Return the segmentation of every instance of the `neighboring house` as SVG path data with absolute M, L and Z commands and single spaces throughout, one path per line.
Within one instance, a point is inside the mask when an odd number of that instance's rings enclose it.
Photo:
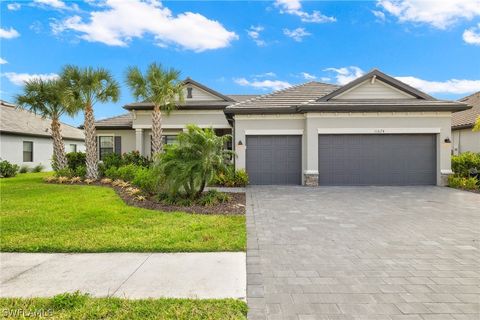
M 186 102 L 169 116 L 164 116 L 163 125 L 166 142 L 171 143 L 186 124 L 194 123 L 202 127 L 213 127 L 219 134 L 232 133 L 234 137 L 233 148 L 236 152 L 235 168 L 247 170 L 251 184 L 356 185 L 444 185 L 451 170 L 450 162 L 451 112 L 466 110 L 471 107 L 463 102 L 438 100 L 377 70 L 374 70 L 344 86 L 310 82 L 261 96 L 238 97 L 222 95 L 190 79 L 185 80 Z M 128 114 L 96 122 L 100 144 L 101 153 L 138 150 L 149 157 L 150 151 L 151 114 L 152 105 L 147 102 L 125 105 Z
M 473 106 L 471 109 L 453 113 L 452 116 L 452 150 L 453 154 L 457 155 L 461 153 L 469 151 L 474 152 L 480 152 L 480 132 L 472 132 L 476 120 L 480 115 L 480 91 L 471 95 L 461 99 L 459 101 L 466 103 Z
M 39 116 L 29 111 L 18 109 L 13 105 L 1 100 L 0 105 L 0 158 L 15 164 L 33 167 L 39 164 L 43 165 L 47 171 L 51 170 L 51 160 L 53 152 L 53 142 L 50 129 L 51 119 L 43 119 Z M 82 130 L 76 128 L 62 123 L 61 126 L 62 135 L 64 140 L 66 152 L 77 151 L 85 151 L 84 142 L 84 134 Z

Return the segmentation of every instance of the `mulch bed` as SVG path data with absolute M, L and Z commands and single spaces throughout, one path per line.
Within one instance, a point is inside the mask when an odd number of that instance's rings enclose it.
M 160 203 L 156 198 L 155 195 L 144 195 L 146 199 L 142 201 L 138 200 L 133 196 L 129 194 L 122 188 L 117 186 L 113 186 L 109 184 L 103 184 L 99 182 L 95 182 L 90 184 L 82 183 L 84 182 L 72 183 L 68 182 L 63 185 L 91 185 L 107 187 L 114 189 L 121 199 L 128 205 L 136 207 L 166 212 L 184 212 L 196 214 L 206 214 L 241 215 L 245 214 L 246 197 L 245 193 L 228 193 L 231 197 L 230 201 L 213 206 L 206 206 L 196 205 L 188 206 L 168 205 Z M 58 184 L 60 183 L 52 182 Z

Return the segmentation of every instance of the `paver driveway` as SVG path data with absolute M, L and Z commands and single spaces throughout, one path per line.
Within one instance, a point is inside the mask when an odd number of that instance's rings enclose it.
M 247 294 L 250 319 L 474 319 L 479 320 L 480 292 L 480 195 L 446 188 L 433 187 L 349 187 L 315 188 L 266 186 L 248 188 L 247 203 L 248 244 L 247 257 Z

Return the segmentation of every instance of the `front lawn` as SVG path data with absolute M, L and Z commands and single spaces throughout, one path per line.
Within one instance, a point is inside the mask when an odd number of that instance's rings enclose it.
M 186 214 L 181 212 L 167 213 L 127 206 L 111 188 L 96 186 L 62 185 L 44 183 L 42 179 L 47 173 L 31 173 L 0 180 L 1 199 L 0 250 L 6 252 L 192 252 L 219 251 L 245 251 L 246 245 L 245 216 L 239 216 Z
M 34 318 L 59 319 L 123 319 L 127 320 L 168 319 L 183 319 L 187 320 L 202 319 L 221 320 L 246 319 L 247 307 L 244 301 L 229 299 L 215 300 L 161 299 L 129 300 L 116 298 L 93 298 L 85 295 L 73 294 L 65 294 L 50 298 L 31 298 L 27 299 L 11 298 L 0 298 L 0 308 L 4 319 Z

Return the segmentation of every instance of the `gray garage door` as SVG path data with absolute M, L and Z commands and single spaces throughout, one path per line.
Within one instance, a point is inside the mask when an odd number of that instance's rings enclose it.
M 436 135 L 408 134 L 386 134 L 384 135 L 319 135 L 319 185 L 436 185 Z
M 255 136 L 254 135 L 246 137 L 246 169 L 249 176 L 249 180 L 250 184 L 259 185 L 276 185 L 301 184 L 301 136 L 286 135 L 276 136 Z

